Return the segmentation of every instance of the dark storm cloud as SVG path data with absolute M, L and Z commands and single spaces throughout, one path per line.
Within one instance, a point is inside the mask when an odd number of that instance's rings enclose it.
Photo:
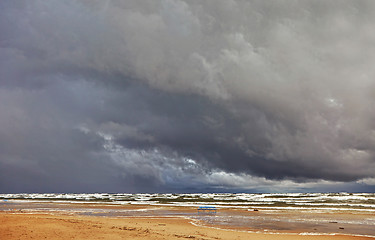
M 375 99 L 373 63 L 375 59 L 373 26 L 375 4 L 370 1 L 203 1 L 84 1 L 1 1 L 0 9 L 0 191 L 173 191 L 187 189 L 247 188 L 255 190 L 254 185 L 265 191 L 275 188 L 292 189 L 329 187 L 337 181 L 373 185 L 375 169 L 375 112 L 372 106 Z

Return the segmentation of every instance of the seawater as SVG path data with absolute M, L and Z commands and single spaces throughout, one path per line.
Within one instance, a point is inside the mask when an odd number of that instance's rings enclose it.
M 173 216 L 186 217 L 205 225 L 212 225 L 225 228 L 234 228 L 254 231 L 271 232 L 290 232 L 297 229 L 304 234 L 328 234 L 337 233 L 342 234 L 375 236 L 375 193 L 308 193 L 278 194 L 249 194 L 245 193 L 233 194 L 204 193 L 200 194 L 128 194 L 120 193 L 68 194 L 64 193 L 30 194 L 0 194 L 0 211 L 21 210 L 25 213 L 40 211 L 46 212 L 64 211 L 65 213 L 117 217 L 132 217 Z M 216 215 L 203 215 L 191 210 L 201 206 L 214 206 L 219 209 Z M 127 209 L 129 205 L 146 206 L 136 209 Z M 171 207 L 179 207 L 186 207 L 171 211 Z M 108 208 L 108 206 L 118 206 L 115 208 Z M 74 207 L 74 203 L 81 203 Z M 98 204 L 94 209 L 93 204 Z

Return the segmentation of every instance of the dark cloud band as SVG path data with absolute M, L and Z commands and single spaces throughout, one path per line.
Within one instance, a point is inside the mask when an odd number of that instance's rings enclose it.
M 287 1 L 182 1 L 174 0 L 152 1 L 53 1 L 1 1 L 0 7 L 0 191 L 102 191 L 155 191 L 205 189 L 244 189 L 268 191 L 274 186 L 286 189 L 318 188 L 338 182 L 347 182 L 350 189 L 358 185 L 372 186 L 375 170 L 374 151 L 375 147 L 374 74 L 372 63 L 375 58 L 373 47 L 374 3 L 370 1 L 301 1 L 294 3 Z

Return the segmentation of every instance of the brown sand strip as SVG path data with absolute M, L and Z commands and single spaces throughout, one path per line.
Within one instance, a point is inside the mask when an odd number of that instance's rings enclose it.
M 186 239 L 202 240 L 225 239 L 231 240 L 238 239 L 271 240 L 366 240 L 372 240 L 375 238 L 347 236 L 319 236 L 281 235 L 274 235 L 223 230 L 192 225 L 187 219 L 177 218 L 116 218 L 60 215 L 34 214 L 28 214 L 8 213 L 4 212 L 0 214 L 0 239 L 5 239 L 9 240 L 16 239 L 115 239 L 175 239 L 181 240 Z

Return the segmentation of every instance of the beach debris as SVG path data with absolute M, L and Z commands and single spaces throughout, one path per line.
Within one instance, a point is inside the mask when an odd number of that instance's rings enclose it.
M 133 231 L 137 229 L 133 227 L 132 227 L 123 227 L 122 230 L 124 230 Z
M 150 233 L 150 231 L 147 227 L 147 229 L 143 230 L 142 233 L 147 233 L 145 234 Z
M 189 235 L 182 235 L 174 234 L 175 237 L 180 238 L 184 238 L 195 239 L 196 237 L 197 236 Z
M 125 227 L 120 227 L 112 226 L 111 229 L 116 229 L 123 230 L 132 231 L 137 230 L 137 229 L 133 227 L 129 227 L 123 226 Z
M 339 222 L 336 221 L 332 221 L 328 223 L 335 223 L 335 224 Z
M 344 229 L 344 227 L 339 227 L 339 229 Z
M 216 214 L 217 210 L 217 208 L 213 206 L 200 206 L 200 208 L 199 206 L 197 210 L 199 215 L 199 213 L 207 213 Z
M 254 209 L 253 211 L 260 211 L 258 209 Z

